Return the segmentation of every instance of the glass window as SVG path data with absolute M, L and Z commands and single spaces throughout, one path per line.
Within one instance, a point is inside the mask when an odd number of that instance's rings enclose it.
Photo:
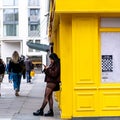
M 40 45 L 40 40 L 35 40 L 35 43 L 39 43 Z
M 40 0 L 28 0 L 28 6 L 39 6 L 40 4 Z
M 29 14 L 28 12 L 29 16 L 28 19 L 29 23 L 32 22 L 36 23 L 40 23 L 40 9 L 29 9 Z
M 102 71 L 102 83 L 120 83 L 120 76 L 119 78 L 120 72 L 120 53 L 119 55 L 120 51 L 120 32 L 101 32 L 101 57 L 102 61 L 101 59 L 102 68 L 101 73 Z
M 4 26 L 4 36 L 17 36 L 18 34 L 18 25 L 14 24 L 7 24 L 5 25 Z
M 3 13 L 4 22 L 16 22 L 14 21 L 18 22 L 18 9 L 5 9 L 4 8 Z
M 29 9 L 29 13 L 28 22 L 28 35 L 31 36 L 38 36 L 36 37 L 40 36 L 39 30 L 40 28 L 40 9 Z
M 29 52 L 33 52 L 33 49 L 29 48 L 28 49 Z M 29 40 L 29 42 L 33 42 L 33 40 Z
M 101 27 L 110 28 L 110 27 L 113 28 L 119 28 L 120 26 L 120 18 L 101 18 L 101 24 L 100 22 L 101 26 Z
M 3 0 L 3 5 L 6 6 L 17 6 L 18 4 L 18 0 Z
M 40 36 L 39 25 L 37 23 L 36 25 L 32 24 L 28 26 L 28 36 L 32 36 L 33 38 L 33 36 L 38 37 Z
M 39 9 L 30 9 L 30 15 L 33 15 L 38 16 L 39 14 Z
M 4 36 L 17 36 L 18 34 L 18 9 L 4 9 L 3 12 L 3 22 L 4 30 L 3 28 L 4 32 L 3 30 Z
M 30 31 L 37 31 L 38 29 L 38 25 L 30 25 Z

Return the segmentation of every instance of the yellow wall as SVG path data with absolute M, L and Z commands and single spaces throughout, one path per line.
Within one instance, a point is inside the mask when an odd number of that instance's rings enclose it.
M 100 28 L 99 24 L 100 20 L 100 17 L 120 17 L 118 13 L 120 10 L 120 1 L 116 0 L 114 2 L 110 0 L 101 1 L 91 0 L 93 1 L 87 0 L 74 0 L 74 3 L 72 0 L 68 1 L 68 0 L 63 1 L 59 0 L 56 0 L 56 11 L 55 15 L 60 16 L 55 19 L 54 24 L 57 20 L 61 21 L 59 25 L 55 24 L 53 30 L 52 39 L 54 43 L 54 49 L 56 53 L 60 56 L 61 62 L 61 91 L 56 93 L 56 98 L 58 102 L 59 106 L 61 110 L 61 118 L 84 117 L 116 116 L 120 116 L 120 101 L 119 103 L 120 97 L 120 84 L 105 84 L 101 82 L 101 47 L 100 32 L 113 32 L 115 31 L 120 32 L 120 28 Z M 82 11 L 87 13 L 92 12 L 96 14 L 80 14 Z M 115 14 L 111 14 L 110 11 L 115 12 Z M 101 12 L 98 15 L 96 12 Z M 77 12 L 74 15 L 73 12 Z M 66 13 L 72 13 L 70 14 L 64 14 Z M 105 12 L 104 15 L 102 12 Z M 109 14 L 105 14 L 108 12 Z
M 65 1 L 61 0 L 56 0 L 56 12 L 65 13 L 70 12 L 68 13 L 76 12 L 80 12 L 78 13 L 85 12 L 87 13 L 92 12 L 104 12 L 102 13 L 108 12 L 106 13 L 111 12 L 120 12 L 120 0 L 113 0 L 115 1 L 111 0 L 63 0 Z
M 65 15 L 66 16 L 62 15 L 60 17 L 60 50 L 61 66 L 61 79 L 62 83 L 61 94 L 61 117 L 64 118 L 71 118 L 72 116 L 72 109 L 73 111 L 72 107 L 73 107 L 72 105 L 73 101 L 72 103 L 73 93 L 73 80 L 72 75 L 73 71 L 72 64 L 72 34 L 71 36 L 72 32 L 72 23 L 71 16 Z
M 54 44 L 54 52 L 57 53 L 57 54 L 60 58 L 60 51 L 59 47 L 60 49 L 60 44 L 59 31 L 59 24 L 58 27 L 54 32 L 52 35 L 54 35 L 51 37 L 53 37 L 52 41 Z M 56 93 L 55 91 L 55 99 L 58 103 L 59 108 L 61 108 L 60 105 L 61 107 L 61 102 L 59 101 L 61 101 L 60 97 L 61 95 L 61 91 L 57 91 Z
M 61 15 L 60 16 L 60 22 L 59 26 L 54 33 L 55 35 L 55 39 L 53 39 L 55 52 L 60 56 L 61 62 L 61 80 L 62 82 L 61 87 L 61 91 L 56 93 L 56 98 L 59 104 L 61 111 L 61 118 L 82 117 L 108 116 L 118 116 L 120 113 L 120 104 L 119 100 L 120 96 L 120 84 L 105 84 L 101 83 L 101 74 L 100 49 L 101 48 L 100 43 L 100 38 L 99 33 L 104 30 L 108 30 L 108 31 L 112 30 L 112 32 L 117 30 L 118 33 L 118 29 L 105 28 L 99 28 L 99 16 L 94 15 L 84 16 L 77 14 L 71 15 L 73 14 L 63 14 Z

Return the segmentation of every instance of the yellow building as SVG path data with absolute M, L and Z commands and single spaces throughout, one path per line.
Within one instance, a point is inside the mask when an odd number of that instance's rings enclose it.
M 49 33 L 50 41 L 54 43 L 54 50 L 59 56 L 61 60 L 61 91 L 56 94 L 56 98 L 59 104 L 59 107 L 61 111 L 61 118 L 68 119 L 72 119 L 77 118 L 80 120 L 82 120 L 87 117 L 97 120 L 96 116 L 97 117 L 113 117 L 120 116 L 120 1 L 118 0 L 58 0 L 51 0 L 50 9 L 50 14 Z

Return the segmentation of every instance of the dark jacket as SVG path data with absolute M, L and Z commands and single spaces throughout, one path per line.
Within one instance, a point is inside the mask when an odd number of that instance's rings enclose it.
M 5 65 L 1 63 L 0 66 L 0 74 L 4 74 L 5 72 Z
M 10 61 L 8 70 L 9 72 L 18 73 L 22 73 L 23 68 L 21 63 L 20 62 L 19 60 L 17 63 L 15 63 L 12 61 Z
M 26 71 L 29 72 L 32 70 L 32 62 L 30 60 L 26 60 L 25 63 Z
M 50 65 L 48 69 L 44 70 L 46 76 L 45 77 L 45 82 L 58 83 L 60 83 L 60 65 L 52 64 L 54 65 Z

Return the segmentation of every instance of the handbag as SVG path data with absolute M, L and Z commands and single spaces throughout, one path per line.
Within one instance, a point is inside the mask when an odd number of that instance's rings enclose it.
M 35 76 L 35 71 L 33 69 L 30 73 L 30 76 L 33 77 Z
M 60 89 L 60 83 L 57 83 L 55 89 L 54 87 L 53 91 L 59 91 Z

